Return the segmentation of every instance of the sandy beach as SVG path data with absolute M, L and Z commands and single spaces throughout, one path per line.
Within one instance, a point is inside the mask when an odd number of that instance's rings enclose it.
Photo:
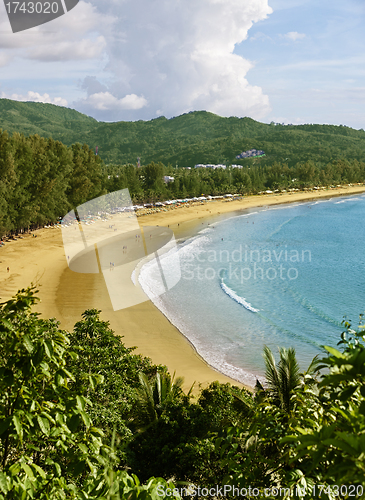
M 185 388 L 190 388 L 193 382 L 205 386 L 215 380 L 241 385 L 211 368 L 195 351 L 189 342 L 149 300 L 126 309 L 114 312 L 102 274 L 84 274 L 73 272 L 68 268 L 60 228 L 46 228 L 34 232 L 38 236 L 24 235 L 22 239 L 7 242 L 0 250 L 0 301 L 4 302 L 10 298 L 20 289 L 28 287 L 32 283 L 38 286 L 41 301 L 36 308 L 46 318 L 56 317 L 60 322 L 63 329 L 72 330 L 74 324 L 81 319 L 81 313 L 87 309 L 95 308 L 102 311 L 101 317 L 109 322 L 116 334 L 122 336 L 126 346 L 137 346 L 137 352 L 151 358 L 154 363 L 166 365 L 170 372 L 185 378 Z M 176 237 L 185 237 L 195 232 L 208 222 L 208 218 L 223 218 L 232 213 L 262 206 L 303 201 L 328 197 L 351 195 L 365 192 L 365 186 L 361 185 L 326 190 L 258 195 L 232 201 L 215 201 L 162 211 L 138 217 L 139 226 L 167 226 L 174 231 Z

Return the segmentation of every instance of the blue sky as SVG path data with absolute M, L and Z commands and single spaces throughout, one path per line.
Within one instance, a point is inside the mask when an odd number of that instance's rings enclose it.
M 249 116 L 263 122 L 342 124 L 356 128 L 364 128 L 365 94 L 365 0 L 219 0 L 108 0 L 81 1 L 73 10 L 56 20 L 24 32 L 13 34 L 6 16 L 4 4 L 0 4 L 0 97 L 48 102 L 71 107 L 103 121 L 151 119 L 161 115 L 169 117 L 193 110 L 205 109 L 223 116 Z
M 365 128 L 365 37 L 364 33 L 365 3 L 361 0 L 323 0 L 319 2 L 315 0 L 270 0 L 269 4 L 273 9 L 273 13 L 266 19 L 257 23 L 249 30 L 248 39 L 236 47 L 236 52 L 255 62 L 255 67 L 249 71 L 248 79 L 251 84 L 259 85 L 269 97 L 272 111 L 265 117 L 265 121 L 292 123 L 328 123 L 348 125 L 357 128 Z

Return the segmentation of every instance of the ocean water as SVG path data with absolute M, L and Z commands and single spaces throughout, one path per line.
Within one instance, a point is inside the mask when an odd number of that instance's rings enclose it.
M 365 312 L 365 196 L 339 198 L 258 209 L 218 222 L 205 223 L 204 228 L 196 236 L 177 243 L 182 277 L 176 286 L 152 301 L 190 341 L 199 353 L 211 366 L 241 382 L 252 385 L 264 375 L 263 346 L 267 344 L 278 358 L 277 349 L 281 346 L 295 348 L 301 368 L 305 369 L 315 355 L 323 353 L 323 345 L 335 346 L 340 339 L 343 319 L 351 320 L 354 326 L 358 325 L 359 314 Z M 159 272 L 157 264 L 151 262 L 142 268 L 139 279 L 144 289 L 153 288 L 154 275 Z

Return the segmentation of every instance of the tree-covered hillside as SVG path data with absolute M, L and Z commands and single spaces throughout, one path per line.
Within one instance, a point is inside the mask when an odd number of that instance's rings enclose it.
M 0 98 L 0 128 L 11 133 L 18 132 L 28 135 L 34 134 L 59 140 L 68 145 L 78 142 L 87 144 L 92 150 L 98 145 L 100 157 L 107 163 L 121 164 L 136 163 L 139 156 L 143 164 L 160 161 L 166 165 L 192 166 L 198 163 L 231 163 L 270 165 L 275 161 L 285 162 L 290 166 L 309 160 L 326 163 L 332 160 L 343 159 L 365 161 L 365 131 L 342 126 L 322 125 L 296 125 L 264 124 L 247 117 L 243 118 L 232 117 L 224 118 L 205 111 L 197 111 L 169 119 L 161 117 L 148 121 L 105 123 L 97 121 L 74 110 L 54 105 L 30 102 L 18 102 Z M 265 150 L 266 157 L 236 160 L 236 155 L 253 148 Z
M 64 143 L 70 145 L 76 142 L 86 142 L 81 138 L 93 127 L 99 123 L 96 120 L 71 109 L 50 104 L 30 102 L 21 102 L 4 99 L 0 99 L 0 128 L 11 133 L 16 132 L 22 133 L 26 135 L 38 134 L 42 137 L 51 137 Z

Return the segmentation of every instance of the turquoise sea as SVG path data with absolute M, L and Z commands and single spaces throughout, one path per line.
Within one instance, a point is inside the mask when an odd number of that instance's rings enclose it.
M 205 223 L 199 233 L 191 238 L 177 242 L 181 269 L 181 279 L 175 287 L 153 301 L 191 342 L 203 358 L 216 369 L 246 384 L 252 385 L 265 373 L 262 352 L 265 343 L 276 353 L 279 346 L 294 347 L 302 369 L 306 368 L 314 356 L 323 352 L 322 345 L 336 345 L 343 329 L 341 322 L 345 317 L 357 327 L 360 313 L 365 312 L 365 195 L 256 209 L 222 221 Z M 142 286 L 152 281 L 158 266 L 149 265 L 142 269 L 140 279 Z

